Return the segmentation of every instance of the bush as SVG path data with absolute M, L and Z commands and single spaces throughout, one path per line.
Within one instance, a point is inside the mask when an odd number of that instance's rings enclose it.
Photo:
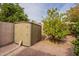
M 72 34 L 73 33 L 75 36 L 79 36 L 79 22 L 75 22 L 75 24 L 73 24 L 70 26 L 70 30 Z
M 78 56 L 79 56 L 79 38 L 76 38 L 78 39 L 72 42 L 72 43 L 74 46 L 74 54 Z
M 75 25 L 75 33 L 78 37 L 79 35 L 79 23 L 78 21 Z
M 63 39 L 68 33 L 69 35 L 69 31 L 70 33 L 68 26 L 64 23 L 66 22 L 61 21 L 62 19 L 61 15 L 56 8 L 54 10 L 53 8 L 48 10 L 48 15 L 43 21 L 44 26 L 43 27 L 44 33 L 48 36 L 53 38 L 51 39 L 59 40 Z
M 74 31 L 73 32 L 75 33 L 77 40 L 76 40 L 72 42 L 74 46 L 74 54 L 78 56 L 79 56 L 79 22 L 75 22 L 77 23 L 74 25 Z
M 50 20 L 48 19 L 44 21 L 44 33 L 48 35 L 48 36 L 51 35 L 55 38 L 54 39 L 60 40 L 64 38 L 68 33 L 69 35 L 69 30 L 67 25 L 65 23 L 58 19 Z

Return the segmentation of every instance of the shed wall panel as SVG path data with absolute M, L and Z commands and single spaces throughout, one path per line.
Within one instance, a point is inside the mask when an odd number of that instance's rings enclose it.
M 22 45 L 30 46 L 30 24 L 28 23 L 17 23 L 19 24 L 15 24 L 15 42 L 18 43 L 21 41 L 22 41 Z
M 33 45 L 34 44 L 41 39 L 41 26 L 31 23 L 27 23 L 29 22 L 25 23 L 19 23 L 15 24 L 15 37 L 14 35 L 15 39 L 14 37 L 16 43 L 20 43 L 18 42 L 22 41 L 22 45 L 29 46 Z
M 0 46 L 2 46 L 10 43 L 13 42 L 13 30 L 14 26 L 13 23 L 1 22 L 0 23 Z
M 32 45 L 41 40 L 41 26 L 35 24 L 31 24 L 33 25 L 30 27 L 32 27 L 31 32 L 32 30 L 31 35 L 31 43 Z

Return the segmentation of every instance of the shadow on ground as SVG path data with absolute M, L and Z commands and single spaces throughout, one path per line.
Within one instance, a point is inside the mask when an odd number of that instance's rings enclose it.
M 54 55 L 53 55 L 43 52 L 30 48 L 27 48 L 23 50 L 17 54 L 15 55 L 18 56 L 56 56 Z

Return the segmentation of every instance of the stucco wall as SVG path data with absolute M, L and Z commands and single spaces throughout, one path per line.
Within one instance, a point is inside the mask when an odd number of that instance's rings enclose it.
M 0 46 L 2 46 L 10 43 L 13 42 L 13 27 L 14 27 L 13 23 L 0 22 Z

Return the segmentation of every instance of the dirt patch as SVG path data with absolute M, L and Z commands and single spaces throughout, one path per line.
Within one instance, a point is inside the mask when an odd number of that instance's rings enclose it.
M 18 56 L 73 56 L 74 55 L 73 50 L 73 46 L 71 42 L 71 41 L 75 39 L 75 37 L 73 36 L 68 36 L 64 39 L 65 40 L 61 42 L 57 44 L 56 44 L 47 40 L 43 40 L 30 47 L 26 47 L 22 46 L 18 49 L 7 55 Z M 4 49 L 2 48 L 1 47 L 2 51 L 0 50 L 1 51 L 0 54 L 2 52 L 3 54 L 4 50 L 8 51 L 7 50 L 11 49 L 11 47 L 13 47 L 17 46 L 14 44 L 11 46 L 10 44 L 10 46 L 6 48 L 5 46 Z
M 42 52 L 41 51 L 30 48 L 27 48 L 17 54 L 15 55 L 18 56 L 52 56 L 52 55 L 48 53 Z
M 19 47 L 18 46 L 17 44 L 13 43 L 11 44 L 10 44 L 6 46 L 0 47 L 0 55 L 4 55 L 8 53 L 15 48 Z
M 70 56 L 74 55 L 73 52 L 73 46 L 71 42 L 71 41 L 75 39 L 75 37 L 71 36 L 67 36 L 64 40 L 64 41 L 58 44 L 53 44 L 55 43 L 50 42 L 47 40 L 41 41 L 38 43 L 32 46 L 31 48 L 37 50 L 48 53 L 52 55 L 61 56 Z

